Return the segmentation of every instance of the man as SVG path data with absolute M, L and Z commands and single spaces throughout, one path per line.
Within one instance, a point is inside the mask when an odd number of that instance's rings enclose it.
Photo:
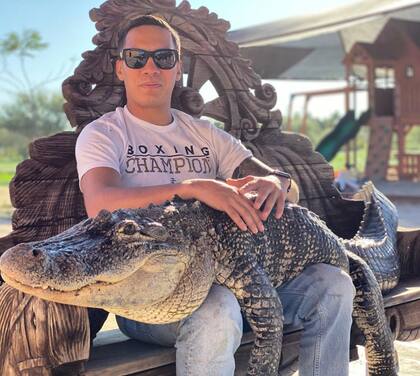
M 176 81 L 181 78 L 180 47 L 178 34 L 165 22 L 150 15 L 135 20 L 121 33 L 119 45 L 121 57 L 116 63 L 116 74 L 125 84 L 127 105 L 103 116 L 85 127 L 78 138 L 76 153 L 80 183 L 89 217 L 94 216 L 102 209 L 114 210 L 118 208 L 145 207 L 152 203 L 159 204 L 177 195 L 185 199 L 197 199 L 214 208 L 226 212 L 242 231 L 264 231 L 264 221 L 272 210 L 280 218 L 290 180 L 254 158 L 239 141 L 205 121 L 195 119 L 181 112 L 170 108 L 171 94 Z M 348 357 L 353 291 L 352 282 L 348 275 L 329 265 L 319 264 L 306 269 L 304 273 L 278 291 L 284 307 L 285 323 L 304 327 L 300 355 L 300 375 L 347 375 Z M 147 325 L 119 317 L 117 321 L 122 331 L 129 336 L 140 340 L 177 347 L 176 366 L 178 375 L 234 375 L 234 353 L 240 344 L 242 332 L 242 320 L 239 306 L 233 294 L 225 287 L 214 285 L 202 306 L 189 317 L 177 323 L 165 325 Z M 250 202 L 245 195 L 249 191 L 257 192 L 255 203 Z M 235 173 L 246 177 L 232 180 Z M 257 171 L 256 176 L 248 175 L 249 171 Z

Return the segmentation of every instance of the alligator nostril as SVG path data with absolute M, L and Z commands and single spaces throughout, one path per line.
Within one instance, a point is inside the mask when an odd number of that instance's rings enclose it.
M 33 256 L 38 257 L 36 256 L 40 255 L 41 251 L 37 249 L 33 249 L 32 252 Z

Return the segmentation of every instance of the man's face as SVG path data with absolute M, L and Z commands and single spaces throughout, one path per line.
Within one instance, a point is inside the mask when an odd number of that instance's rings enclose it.
M 132 108 L 147 109 L 153 108 L 160 109 L 169 109 L 171 100 L 171 95 L 176 81 L 181 78 L 181 67 L 178 61 L 174 68 L 166 70 L 160 69 L 156 66 L 151 56 L 144 67 L 139 69 L 132 69 L 127 66 L 123 60 L 118 60 L 116 64 L 116 72 L 119 79 L 124 81 L 128 105 Z M 161 27 L 152 25 L 144 25 L 131 29 L 128 33 L 126 37 L 124 48 L 136 48 L 148 51 L 153 51 L 164 48 L 177 49 L 169 31 Z

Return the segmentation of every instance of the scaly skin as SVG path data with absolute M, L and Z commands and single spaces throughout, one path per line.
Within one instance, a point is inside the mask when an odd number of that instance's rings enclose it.
M 373 264 L 374 273 L 365 262 L 376 262 L 373 253 L 388 257 L 386 266 L 394 259 L 399 262 L 393 246 L 396 234 L 388 234 L 396 229 L 395 208 L 370 185 L 364 189 L 369 201 L 360 229 L 354 240 L 343 240 L 334 235 L 314 213 L 296 205 L 286 205 L 282 218 L 278 221 L 271 215 L 265 224 L 266 231 L 256 235 L 240 231 L 226 215 L 197 202 L 176 201 L 160 206 L 152 206 L 146 209 L 117 210 L 112 213 L 103 211 L 94 219 L 89 219 L 48 240 L 19 245 L 8 250 L 0 259 L 0 268 L 5 282 L 23 291 L 48 300 L 81 306 L 99 307 L 134 320 L 151 323 L 166 323 L 181 320 L 199 307 L 214 282 L 226 286 L 233 291 L 256 336 L 249 363 L 248 375 L 277 375 L 281 351 L 282 329 L 282 307 L 275 288 L 298 275 L 308 265 L 322 262 L 334 265 L 350 273 L 357 289 L 353 315 L 366 340 L 369 376 L 396 375 L 393 341 L 385 316 L 379 279 L 384 290 L 396 284 L 398 268 L 384 270 Z M 387 211 L 387 221 L 382 216 L 382 210 Z

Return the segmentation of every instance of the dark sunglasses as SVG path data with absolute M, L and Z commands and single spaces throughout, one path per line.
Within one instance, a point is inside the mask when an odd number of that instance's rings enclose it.
M 149 57 L 153 57 L 152 58 L 155 64 L 158 68 L 166 70 L 171 69 L 176 65 L 176 63 L 179 59 L 178 51 L 171 49 L 160 49 L 153 51 L 148 51 L 140 49 L 134 48 L 128 48 L 123 50 L 120 54 L 120 58 L 123 59 L 128 67 L 134 69 L 139 69 L 144 67 L 147 63 Z

